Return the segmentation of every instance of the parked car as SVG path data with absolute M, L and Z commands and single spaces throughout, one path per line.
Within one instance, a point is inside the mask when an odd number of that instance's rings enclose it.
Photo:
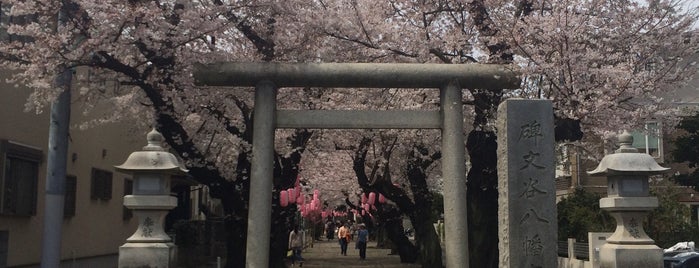
M 689 252 L 679 253 L 673 256 L 664 256 L 664 268 L 699 268 L 699 252 L 691 251 L 693 252 Z

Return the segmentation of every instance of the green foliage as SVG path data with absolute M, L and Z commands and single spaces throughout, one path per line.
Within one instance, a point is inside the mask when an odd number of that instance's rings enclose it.
M 699 113 L 694 114 L 694 115 L 683 118 L 676 128 L 680 130 L 684 130 L 686 134 L 678 137 L 673 141 L 675 149 L 672 152 L 672 160 L 679 163 L 683 162 L 687 162 L 690 168 L 695 168 L 699 163 Z M 696 170 L 689 174 L 681 174 L 672 178 L 671 179 L 678 184 L 691 187 L 695 189 L 699 186 L 699 170 Z
M 644 224 L 644 229 L 660 248 L 667 248 L 678 242 L 689 241 L 699 241 L 699 228 L 696 223 L 691 222 L 691 211 L 689 207 L 678 202 L 680 192 L 675 184 L 667 180 L 662 180 L 651 187 L 651 195 L 658 197 L 659 207 L 650 212 Z M 615 230 L 616 222 L 609 214 L 599 208 L 599 200 L 602 196 L 598 194 L 587 192 L 581 189 L 576 189 L 574 193 L 560 201 L 557 205 L 558 215 L 558 230 L 559 240 L 574 238 L 579 241 L 587 241 L 587 232 L 611 232 Z
M 432 204 L 431 215 L 432 222 L 437 222 L 437 220 L 441 219 L 444 212 L 444 205 L 443 196 L 441 193 L 437 192 L 431 191 L 432 197 Z
M 578 241 L 587 241 L 587 232 L 612 232 L 615 228 L 615 221 L 607 212 L 603 211 L 599 208 L 599 201 L 601 195 L 594 193 L 587 192 L 581 189 L 577 189 L 569 196 L 564 198 L 557 204 L 558 220 L 558 234 L 559 240 L 563 240 L 567 238 L 574 238 Z
M 699 241 L 699 229 L 696 224 L 690 221 L 691 211 L 689 207 L 678 202 L 680 192 L 676 185 L 667 180 L 663 180 L 651 189 L 651 195 L 656 196 L 659 202 L 659 207 L 651 211 L 649 214 L 644 228 L 650 237 L 655 241 L 657 245 L 663 248 L 669 247 L 678 242 L 689 241 Z
M 192 248 L 196 246 L 198 241 L 197 237 L 199 235 L 196 222 L 185 220 L 179 220 L 173 224 L 173 228 L 175 233 L 175 241 L 178 247 L 188 248 Z

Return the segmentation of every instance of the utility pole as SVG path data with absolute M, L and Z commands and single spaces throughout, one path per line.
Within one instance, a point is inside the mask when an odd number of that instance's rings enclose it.
M 61 254 L 61 239 L 65 197 L 66 172 L 68 145 L 68 136 L 70 120 L 72 69 L 62 66 L 57 66 L 58 73 L 54 81 L 55 87 L 61 89 L 60 94 L 51 106 L 48 146 L 47 167 L 45 195 L 44 223 L 41 268 L 54 268 L 60 266 Z M 69 16 L 65 2 L 58 13 L 58 27 L 63 26 Z
M 66 174 L 68 143 L 68 132 L 70 120 L 70 111 L 72 70 L 64 68 L 63 72 L 56 78 L 57 87 L 64 89 L 52 104 L 51 108 L 49 134 L 45 196 L 44 225 L 41 268 L 47 268 L 59 267 L 61 256 L 60 257 L 62 225 L 64 210 Z

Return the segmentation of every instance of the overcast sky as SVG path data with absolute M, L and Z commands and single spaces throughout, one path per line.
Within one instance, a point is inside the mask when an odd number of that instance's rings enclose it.
M 688 8 L 697 8 L 695 7 L 699 6 L 699 0 L 687 0 L 685 4 Z

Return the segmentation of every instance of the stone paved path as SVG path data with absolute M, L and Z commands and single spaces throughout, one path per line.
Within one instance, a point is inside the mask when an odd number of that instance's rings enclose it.
M 340 255 L 340 248 L 337 241 L 315 241 L 312 248 L 307 248 L 302 254 L 305 260 L 302 268 L 311 267 L 326 267 L 330 268 L 335 267 L 349 268 L 372 267 L 394 268 L 405 267 L 411 268 L 420 266 L 416 264 L 408 264 L 400 263 L 400 257 L 397 255 L 389 255 L 391 249 L 382 249 L 376 248 L 376 242 L 369 242 L 367 249 L 367 256 L 366 260 L 359 260 L 359 251 L 354 248 L 354 241 L 348 247 L 347 256 Z M 299 267 L 298 264 L 294 267 Z

